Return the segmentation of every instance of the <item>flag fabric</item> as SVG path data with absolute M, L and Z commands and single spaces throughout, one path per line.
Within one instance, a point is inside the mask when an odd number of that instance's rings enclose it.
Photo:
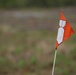
M 71 26 L 67 20 L 64 15 L 64 13 L 65 12 L 61 11 L 60 16 L 59 26 L 58 31 L 56 43 L 56 50 L 58 46 L 67 39 L 74 33 L 74 31 Z

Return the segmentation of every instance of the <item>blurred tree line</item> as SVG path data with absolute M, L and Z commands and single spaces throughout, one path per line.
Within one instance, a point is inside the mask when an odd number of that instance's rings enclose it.
M 29 7 L 51 7 L 64 6 L 75 6 L 76 4 L 76 0 L 0 0 L 0 8 L 16 8 Z

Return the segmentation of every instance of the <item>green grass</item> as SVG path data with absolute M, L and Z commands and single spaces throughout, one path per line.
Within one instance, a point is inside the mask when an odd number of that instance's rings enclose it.
M 7 58 L 3 56 L 0 56 L 0 74 L 10 73 L 14 68 L 13 62 Z
M 49 31 L 45 30 L 41 31 L 35 30 L 36 31 L 31 31 L 21 32 L 21 31 L 14 33 L 12 33 L 8 36 L 5 35 L 7 34 L 3 34 L 2 37 L 3 37 L 2 40 L 2 45 L 1 42 L 0 43 L 1 44 L 0 49 L 1 49 L 0 52 L 1 56 L 0 57 L 0 73 L 4 74 L 6 72 L 11 75 L 12 73 L 16 73 L 15 69 L 17 69 L 19 73 L 20 71 L 18 70 L 25 71 L 23 72 L 24 74 L 22 75 L 32 75 L 45 74 L 44 70 L 47 71 L 48 71 L 49 75 L 50 75 L 50 72 L 52 68 L 53 61 L 52 57 L 54 56 L 54 48 L 56 37 L 56 35 Z M 76 73 L 76 68 L 75 64 L 76 60 L 76 47 L 71 45 L 71 44 L 75 43 L 74 39 L 75 41 L 76 36 L 73 37 L 68 40 L 69 42 L 70 43 L 65 42 L 64 44 L 68 43 L 68 47 L 70 45 L 71 50 L 69 52 L 69 49 L 67 54 L 64 53 L 63 55 L 62 53 L 58 51 L 55 70 L 55 75 L 73 75 L 71 74 L 75 75 Z M 12 58 L 11 59 L 9 58 L 8 57 L 8 56 Z M 49 59 L 50 57 L 50 61 Z
M 21 69 L 26 67 L 26 60 L 24 59 L 20 59 L 22 60 L 17 61 L 17 68 Z
M 29 61 L 31 65 L 36 65 L 37 63 L 37 59 L 36 55 L 32 55 L 30 58 L 30 61 Z

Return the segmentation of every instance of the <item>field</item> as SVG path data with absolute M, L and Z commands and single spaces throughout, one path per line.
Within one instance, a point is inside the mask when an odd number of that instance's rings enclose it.
M 61 8 L 57 8 L 43 9 L 39 9 L 33 8 L 35 9 L 31 9 L 11 10 L 0 10 L 0 75 L 51 75 L 52 68 L 54 55 L 55 47 L 56 40 L 58 27 L 59 21 L 59 19 Z M 69 38 L 69 39 L 59 46 L 58 51 L 56 64 L 55 71 L 55 75 L 76 75 L 76 43 L 75 38 L 76 40 L 76 36 L 74 33 L 74 35 Z M 64 9 L 64 12 L 67 19 L 73 28 L 75 32 L 76 30 L 76 25 L 75 27 L 76 21 L 76 7 L 67 7 L 62 9 Z

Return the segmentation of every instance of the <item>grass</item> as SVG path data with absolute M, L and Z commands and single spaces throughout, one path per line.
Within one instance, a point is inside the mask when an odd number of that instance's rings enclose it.
M 30 59 L 31 66 L 32 65 L 36 65 L 37 63 L 37 57 L 34 55 L 32 55 Z
M 49 31 L 28 31 L 24 32 L 17 32 L 13 34 L 12 32 L 9 36 L 4 35 L 2 36 L 5 37 L 1 39 L 4 40 L 2 46 L 1 45 L 1 50 L 0 52 L 2 56 L 0 56 L 0 73 L 4 73 L 3 74 L 6 72 L 11 75 L 11 72 L 16 72 L 13 70 L 17 68 L 18 70 L 21 69 L 26 71 L 27 69 L 27 73 L 24 72 L 25 75 L 30 75 L 30 73 L 32 74 L 33 75 L 37 75 L 38 72 L 40 75 L 43 70 L 49 70 L 49 68 L 51 72 L 52 67 L 53 59 L 51 59 L 54 55 L 53 45 L 55 41 L 52 39 L 55 39 L 55 35 L 53 34 Z M 71 52 L 68 53 L 68 55 L 59 53 L 58 52 L 56 64 L 55 74 L 58 75 L 69 75 L 67 74 L 71 75 L 70 71 L 72 71 L 73 75 L 75 75 L 75 69 L 76 71 L 75 62 L 76 57 L 75 56 L 76 50 L 75 50 L 76 48 L 74 47 Z M 7 56 L 7 53 L 9 57 L 13 56 L 12 57 L 10 60 Z M 50 52 L 51 54 L 49 55 L 48 56 L 49 52 L 49 49 L 51 49 Z M 6 41 L 5 36 L 6 36 L 7 39 L 8 37 L 10 38 L 6 40 L 8 41 Z M 72 42 L 70 43 L 74 43 L 73 42 L 69 41 L 68 39 L 69 43 Z M 34 71 L 34 73 L 32 73 L 30 72 L 32 71 Z M 73 39 L 76 37 L 74 35 Z M 8 46 L 6 43 L 5 42 L 9 43 L 8 44 Z M 50 57 L 50 60 L 48 59 Z M 47 59 L 49 60 L 48 62 Z M 4 66 L 5 68 L 2 67 Z M 52 46 L 51 44 L 52 42 Z M 4 45 L 6 44 L 6 46 Z
M 5 57 L 1 56 L 0 57 L 0 74 L 8 74 L 9 73 L 14 69 L 13 65 L 14 66 L 12 62 L 12 61 Z M 10 71 L 10 72 L 9 72 L 9 71 Z
M 25 59 L 20 59 L 17 63 L 17 68 L 21 69 L 26 67 L 26 63 Z
M 54 51 L 57 34 L 55 33 L 57 33 L 55 25 L 58 25 L 58 22 L 57 22 L 59 18 L 58 17 L 59 14 L 57 13 L 60 11 L 56 10 L 57 14 L 55 14 L 55 10 L 54 8 L 54 12 L 53 9 L 47 12 L 51 14 L 47 16 L 47 14 L 42 18 L 38 18 L 29 19 L 29 18 L 25 21 L 31 22 L 26 25 L 24 21 L 25 17 L 24 19 L 18 19 L 17 24 L 20 24 L 19 25 L 15 27 L 11 26 L 8 26 L 6 23 L 4 26 L 0 26 L 0 75 L 18 75 L 51 75 L 52 67 L 53 63 Z M 58 48 L 58 52 L 57 57 L 55 69 L 55 75 L 76 75 L 76 46 L 75 38 L 76 40 L 76 36 L 75 34 L 71 37 L 60 46 L 60 48 Z M 74 25 L 75 23 L 75 14 L 73 14 L 69 12 L 69 14 L 72 14 L 72 16 L 70 16 L 69 17 L 67 8 L 66 7 L 65 11 L 67 15 L 65 15 L 69 18 L 71 18 L 70 21 L 71 23 L 72 21 Z M 76 26 L 73 25 L 74 31 L 76 28 Z M 46 12 L 42 10 L 41 9 L 38 11 L 42 11 L 46 13 Z M 15 24 L 16 22 L 17 18 L 16 20 L 15 18 Z M 9 18 L 8 21 L 9 22 L 10 22 Z M 71 12 L 73 10 L 72 8 Z M 35 26 L 39 25 L 38 26 L 38 27 Z M 31 28 L 35 27 L 34 28 L 34 29 Z M 34 24 L 36 23 L 37 25 Z M 35 29 L 38 28 L 40 29 Z M 13 25 L 12 23 L 11 25 Z M 19 20 L 19 23 L 18 22 Z M 4 22 L 3 23 L 4 25 Z M 22 28 L 24 29 L 21 29 Z

